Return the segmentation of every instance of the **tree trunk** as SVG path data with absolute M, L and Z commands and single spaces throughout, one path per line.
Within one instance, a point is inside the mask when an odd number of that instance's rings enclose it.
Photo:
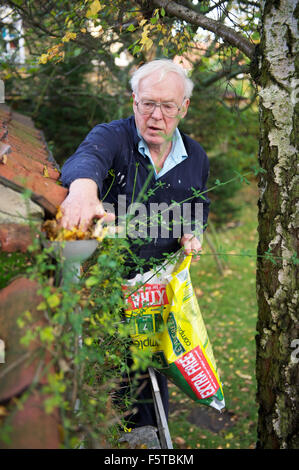
M 266 172 L 260 177 L 259 218 L 259 236 L 257 274 L 257 289 L 259 316 L 257 327 L 257 380 L 258 386 L 257 399 L 259 404 L 258 435 L 257 447 L 270 449 L 279 448 L 299 448 L 298 424 L 299 420 L 298 392 L 299 376 L 299 354 L 293 349 L 299 342 L 298 319 L 298 259 L 296 254 L 298 235 L 298 213 L 296 216 L 296 190 L 298 195 L 298 116 L 295 111 L 298 106 L 298 54 L 298 36 L 297 21 L 299 9 L 298 0 L 265 0 L 262 6 L 262 38 L 260 48 L 260 120 L 261 126 L 260 165 Z M 276 264 L 264 253 L 271 252 L 276 257 Z

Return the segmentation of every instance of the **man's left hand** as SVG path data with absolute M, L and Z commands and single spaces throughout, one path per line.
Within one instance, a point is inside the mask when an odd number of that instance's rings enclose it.
M 189 255 L 192 254 L 193 256 L 192 261 L 198 261 L 200 258 L 200 252 L 202 249 L 201 242 L 192 234 L 184 234 L 181 239 L 180 244 L 184 247 L 184 251 L 185 255 Z

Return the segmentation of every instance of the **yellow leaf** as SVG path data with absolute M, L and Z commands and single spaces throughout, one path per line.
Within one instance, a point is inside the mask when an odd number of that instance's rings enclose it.
M 0 163 L 5 164 L 7 163 L 7 154 L 5 154 L 1 156 L 0 159 Z
M 145 26 L 144 25 L 147 21 L 148 20 L 144 19 L 140 21 L 139 26 L 141 27 Z
M 86 17 L 89 18 L 97 14 L 100 10 L 104 8 L 105 7 L 101 5 L 99 0 L 96 0 L 92 2 L 89 9 L 86 14 Z
M 147 38 L 147 34 L 144 34 L 143 32 L 141 39 L 140 40 L 140 44 L 144 44 L 146 42 Z
M 139 42 L 143 43 L 144 46 L 147 52 L 152 46 L 153 44 L 153 41 L 149 38 L 147 37 L 142 41 Z
M 123 428 L 124 432 L 131 432 L 132 430 L 132 428 L 128 428 L 127 426 L 123 425 Z
M 212 295 L 213 297 L 217 297 L 218 296 L 221 294 L 220 291 L 217 290 L 213 292 Z
M 48 54 L 42 54 L 40 58 L 39 59 L 39 63 L 42 64 L 46 64 L 48 60 L 49 56 L 48 58 Z
M 43 301 L 37 306 L 37 309 L 38 311 L 43 310 L 45 310 L 47 307 L 46 303 Z
M 62 42 L 69 42 L 71 40 L 75 39 L 77 35 L 75 34 L 77 33 L 67 32 L 63 38 L 62 37 Z
M 24 316 L 30 321 L 32 320 L 32 316 L 30 311 L 28 310 L 27 309 L 24 313 Z
M 49 178 L 49 175 L 47 166 L 44 166 L 43 169 L 43 176 L 47 178 Z
M 0 417 L 2 416 L 6 416 L 8 414 L 6 408 L 2 406 L 0 406 Z
M 49 326 L 47 326 L 41 330 L 40 333 L 40 338 L 42 342 L 46 342 L 51 343 L 53 342 L 55 338 L 53 334 L 53 328 Z
M 47 301 L 50 307 L 53 308 L 59 305 L 60 303 L 60 298 L 57 294 L 54 294 L 50 295 L 47 299 Z

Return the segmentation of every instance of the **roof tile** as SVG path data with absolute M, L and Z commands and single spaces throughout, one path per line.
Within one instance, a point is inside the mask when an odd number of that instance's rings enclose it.
M 0 142 L 10 146 L 11 150 L 7 157 L 0 165 L 0 182 L 18 191 L 29 189 L 32 193 L 31 199 L 35 201 L 51 214 L 55 215 L 58 207 L 67 195 L 67 190 L 58 184 L 58 180 L 60 175 L 45 144 L 42 132 L 36 129 L 31 119 L 19 113 L 13 112 L 5 105 L 0 105 Z

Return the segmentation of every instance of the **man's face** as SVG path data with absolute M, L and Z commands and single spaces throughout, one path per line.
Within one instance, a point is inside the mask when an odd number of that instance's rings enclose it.
M 149 147 L 159 146 L 165 143 L 166 137 L 171 137 L 180 119 L 186 115 L 189 104 L 189 99 L 184 100 L 184 89 L 182 81 L 179 75 L 173 72 L 169 72 L 163 79 L 159 81 L 159 75 L 154 73 L 142 79 L 139 83 L 138 97 L 133 92 L 133 108 L 135 116 L 136 125 L 141 135 L 147 143 Z M 175 117 L 168 117 L 163 114 L 159 106 L 155 107 L 154 111 L 148 115 L 143 115 L 138 111 L 137 104 L 140 100 L 147 100 L 159 103 L 174 103 L 180 108 L 179 115 Z

